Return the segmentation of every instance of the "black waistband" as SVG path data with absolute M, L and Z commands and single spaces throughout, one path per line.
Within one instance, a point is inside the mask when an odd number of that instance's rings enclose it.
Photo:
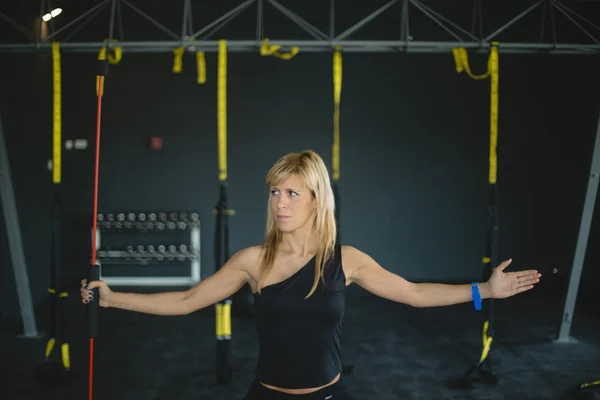
M 350 400 L 355 399 L 349 393 L 345 382 L 341 376 L 338 381 L 331 385 L 311 393 L 298 395 L 296 394 L 289 394 L 270 389 L 264 386 L 257 380 L 254 381 L 251 386 L 249 391 L 243 400 L 289 400 L 293 399 L 302 400 Z

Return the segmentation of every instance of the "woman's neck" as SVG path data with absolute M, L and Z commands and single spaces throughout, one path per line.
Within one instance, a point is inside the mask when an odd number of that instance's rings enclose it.
M 283 233 L 282 239 L 280 247 L 283 250 L 290 253 L 302 256 L 306 256 L 316 254 L 318 247 L 318 240 L 311 227 L 307 226 L 291 232 Z

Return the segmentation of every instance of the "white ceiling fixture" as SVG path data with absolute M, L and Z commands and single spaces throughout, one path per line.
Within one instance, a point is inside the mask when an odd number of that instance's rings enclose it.
M 62 13 L 62 9 L 61 8 L 57 8 L 46 14 L 42 16 L 43 21 L 47 22 L 51 19 L 54 18 Z

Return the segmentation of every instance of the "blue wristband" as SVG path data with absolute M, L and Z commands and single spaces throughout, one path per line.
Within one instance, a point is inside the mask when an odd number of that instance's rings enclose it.
M 481 310 L 481 307 L 482 303 L 479 288 L 479 283 L 477 282 L 472 282 L 471 286 L 472 292 L 472 296 L 474 304 L 476 310 Z

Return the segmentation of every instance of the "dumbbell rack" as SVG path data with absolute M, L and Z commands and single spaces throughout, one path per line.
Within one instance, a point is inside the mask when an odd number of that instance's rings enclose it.
M 192 286 L 198 283 L 201 279 L 200 244 L 200 223 L 197 213 L 131 213 L 117 212 L 119 213 L 97 214 L 96 243 L 96 262 L 100 269 L 100 279 L 112 286 Z M 125 250 L 114 250 L 110 247 L 102 248 L 102 234 L 138 234 L 169 235 L 173 237 L 189 236 L 187 243 L 182 243 L 166 245 L 128 245 Z M 104 273 L 102 266 L 115 265 L 129 266 L 134 265 L 152 266 L 157 265 L 167 268 L 174 265 L 181 265 L 189 262 L 189 273 L 185 275 L 169 276 L 153 275 L 149 272 L 125 276 L 112 276 Z

